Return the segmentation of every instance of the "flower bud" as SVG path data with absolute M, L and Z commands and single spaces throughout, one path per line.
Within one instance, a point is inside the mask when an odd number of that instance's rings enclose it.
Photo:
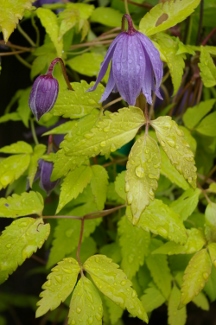
M 39 184 L 41 188 L 45 191 L 46 191 L 47 195 L 49 195 L 53 189 L 54 189 L 58 182 L 58 180 L 54 181 L 51 181 L 50 178 L 52 173 L 53 167 L 53 163 L 51 162 L 46 161 L 42 159 L 39 161 L 40 175 L 40 182 Z
M 58 81 L 54 78 L 53 78 L 52 74 L 48 74 L 44 75 L 38 76 L 34 82 L 30 95 L 29 101 L 29 105 L 33 113 L 37 120 L 39 120 L 43 115 L 51 110 L 54 105 L 58 95 L 59 88 Z

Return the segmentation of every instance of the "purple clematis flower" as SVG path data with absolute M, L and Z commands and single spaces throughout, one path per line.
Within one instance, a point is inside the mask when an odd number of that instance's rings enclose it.
M 98 84 L 104 76 L 108 67 L 110 61 L 112 61 L 109 79 L 104 93 L 100 101 L 101 102 L 107 99 L 111 92 L 119 92 L 122 98 L 130 105 L 135 105 L 137 97 L 142 93 L 144 94 L 148 103 L 152 105 L 152 92 L 156 93 L 156 96 L 162 99 L 159 89 L 163 75 L 163 65 L 158 51 L 148 37 L 134 29 L 131 18 L 127 13 L 123 17 L 123 25 L 126 18 L 128 22 L 128 31 L 122 31 L 114 40 L 110 46 L 103 62 L 102 63 L 95 85 L 88 90 L 89 91 L 95 90 Z
M 59 182 L 58 180 L 54 181 L 51 181 L 50 179 L 53 169 L 53 163 L 51 162 L 46 161 L 42 159 L 39 162 L 39 172 L 40 182 L 39 184 L 42 189 L 48 194 L 46 195 L 50 195 L 51 192 Z

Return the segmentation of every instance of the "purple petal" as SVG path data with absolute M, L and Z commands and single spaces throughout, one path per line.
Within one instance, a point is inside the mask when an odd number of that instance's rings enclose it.
M 108 67 L 110 61 L 111 61 L 115 47 L 117 43 L 122 37 L 122 33 L 120 33 L 114 40 L 111 44 L 107 52 L 103 62 L 102 62 L 98 76 L 96 81 L 93 87 L 90 88 L 86 91 L 90 92 L 96 89 L 97 86 L 104 76 Z
M 100 102 L 101 102 L 105 101 L 113 90 L 114 89 L 116 88 L 115 82 L 113 76 L 112 66 L 111 65 L 110 76 L 109 74 L 109 79 L 104 92 L 100 100 Z
M 41 160 L 39 161 L 40 175 L 40 182 L 39 184 L 42 189 L 47 192 L 47 195 L 51 194 L 50 193 L 54 188 L 57 185 L 58 181 L 59 180 L 55 181 L 52 182 L 50 179 L 52 172 L 53 168 L 53 164 L 54 163 L 43 160 Z

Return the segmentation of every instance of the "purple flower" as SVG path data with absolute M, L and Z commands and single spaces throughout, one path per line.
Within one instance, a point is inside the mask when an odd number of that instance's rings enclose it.
M 110 61 L 112 61 L 109 79 L 104 93 L 100 101 L 101 102 L 107 99 L 111 92 L 119 92 L 123 99 L 130 105 L 135 105 L 137 97 L 142 93 L 144 94 L 148 103 L 152 105 L 152 92 L 155 92 L 156 96 L 162 99 L 159 89 L 162 80 L 163 72 L 163 65 L 158 51 L 148 37 L 134 29 L 130 15 L 123 15 L 123 23 L 126 18 L 128 22 L 128 31 L 121 32 L 114 40 L 110 46 L 103 62 L 102 63 L 95 85 L 88 90 L 91 91 L 95 90 L 98 84 L 104 76 L 108 67 Z
M 38 76 L 34 82 L 30 95 L 29 101 L 29 105 L 31 109 L 37 120 L 39 120 L 42 116 L 43 115 L 51 110 L 54 105 L 58 95 L 59 88 L 58 81 L 54 78 L 53 78 L 52 74 L 49 73 L 45 75 Z
M 40 182 L 39 184 L 41 188 L 46 192 L 48 196 L 57 184 L 58 182 L 58 180 L 54 181 L 51 181 L 50 178 L 52 173 L 53 167 L 53 163 L 51 162 L 46 161 L 42 159 L 39 161 L 39 165 L 40 173 L 39 171 Z

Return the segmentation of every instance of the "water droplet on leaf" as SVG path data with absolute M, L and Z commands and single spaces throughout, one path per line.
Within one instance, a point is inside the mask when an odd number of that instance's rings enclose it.
M 143 178 L 145 175 L 145 171 L 143 167 L 142 166 L 138 166 L 137 168 L 136 166 L 135 172 L 136 176 L 140 178 Z

